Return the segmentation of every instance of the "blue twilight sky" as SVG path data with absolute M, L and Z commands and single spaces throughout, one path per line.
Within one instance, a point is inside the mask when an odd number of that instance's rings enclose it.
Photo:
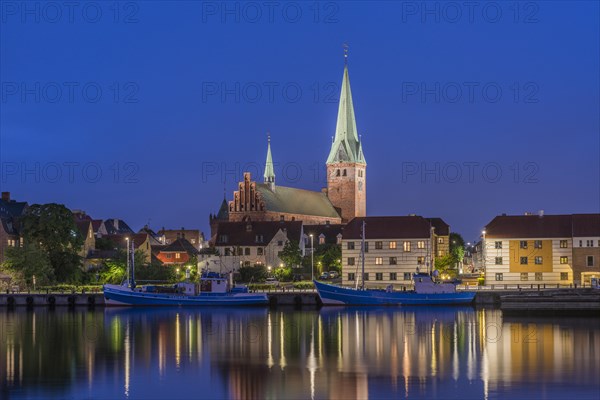
M 325 185 L 324 165 L 334 132 L 343 66 L 342 43 L 350 44 L 349 66 L 356 116 L 367 163 L 368 211 L 369 215 L 405 215 L 410 213 L 442 217 L 468 241 L 476 239 L 481 228 L 497 214 L 544 210 L 548 213 L 600 212 L 599 11 L 598 2 L 466 2 L 345 2 L 116 2 L 1 2 L 0 7 L 1 100 L 0 123 L 1 189 L 31 203 L 60 202 L 99 218 L 120 217 L 137 230 L 149 221 L 152 227 L 208 227 L 208 213 L 217 211 L 225 188 L 230 199 L 243 170 L 261 171 L 266 151 L 266 132 L 270 130 L 278 184 L 318 190 Z

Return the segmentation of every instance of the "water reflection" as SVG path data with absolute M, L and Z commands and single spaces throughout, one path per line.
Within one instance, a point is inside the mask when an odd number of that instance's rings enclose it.
M 2 311 L 0 315 L 0 374 L 2 381 L 2 397 L 26 398 L 69 397 L 116 398 L 341 398 L 494 398 L 509 395 L 514 397 L 597 398 L 600 387 L 596 377 L 600 371 L 600 318 L 503 318 L 501 311 L 455 308 L 325 308 L 319 311 L 248 309 L 166 309 L 28 310 Z

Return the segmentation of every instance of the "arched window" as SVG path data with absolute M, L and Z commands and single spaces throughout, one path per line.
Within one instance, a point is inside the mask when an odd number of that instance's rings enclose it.
M 347 172 L 345 168 L 343 171 L 343 176 L 347 176 Z

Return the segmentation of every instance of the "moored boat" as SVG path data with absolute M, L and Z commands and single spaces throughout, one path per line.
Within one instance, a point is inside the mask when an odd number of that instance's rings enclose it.
M 135 286 L 126 284 L 122 285 L 104 285 L 104 295 L 106 305 L 134 306 L 247 306 L 268 305 L 268 296 L 264 293 L 250 293 L 246 287 L 235 287 L 226 276 L 216 273 L 203 273 L 199 283 L 182 282 L 169 287 L 150 285 Z
M 475 292 L 460 292 L 456 290 L 456 285 L 452 283 L 435 283 L 429 274 L 413 274 L 414 291 L 395 291 L 390 288 L 385 290 L 377 289 L 370 289 L 352 288 L 322 283 L 318 281 L 314 281 L 315 286 L 324 305 L 440 305 L 469 304 L 474 300 Z

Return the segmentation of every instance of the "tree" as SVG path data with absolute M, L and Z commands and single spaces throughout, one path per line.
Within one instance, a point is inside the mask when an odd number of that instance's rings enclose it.
M 449 248 L 450 246 L 450 253 L 452 257 L 452 265 L 457 266 L 462 262 L 464 258 L 464 250 L 465 244 L 464 240 L 460 234 L 452 232 L 449 237 L 450 239 Z
M 456 277 L 456 270 L 452 268 L 454 259 L 452 255 L 448 253 L 448 255 L 441 257 L 435 258 L 435 269 L 439 271 L 443 276 L 443 274 L 447 275 L 451 277 Z
M 35 204 L 30 206 L 22 219 L 22 230 L 25 247 L 35 245 L 40 251 L 44 252 L 52 268 L 54 276 L 59 282 L 77 282 L 81 277 L 81 258 L 78 254 L 83 246 L 83 238 L 78 234 L 72 212 L 62 205 L 52 203 L 43 205 Z
M 319 262 L 320 262 L 324 269 L 331 270 L 341 271 L 341 260 L 342 256 L 341 247 L 336 244 L 323 244 L 318 246 L 315 250 L 315 261 L 318 266 Z
M 279 257 L 287 267 L 294 267 L 300 265 L 302 262 L 302 257 L 300 248 L 297 242 L 293 242 L 288 240 L 285 244 L 280 256 Z
M 126 278 L 127 268 L 127 254 L 126 250 L 119 250 L 115 258 L 105 260 L 104 265 L 99 271 L 102 282 L 106 283 L 119 284 Z M 136 250 L 134 253 L 135 270 L 134 275 L 135 280 L 142 279 L 139 275 L 141 270 L 143 277 L 144 262 L 145 254 L 140 250 Z
M 55 278 L 53 269 L 46 253 L 33 243 L 25 243 L 23 247 L 12 247 L 7 249 L 6 254 L 7 258 L 5 262 L 4 267 L 13 277 L 18 284 L 29 287 L 33 286 L 33 279 L 34 275 L 38 286 L 53 284 Z

